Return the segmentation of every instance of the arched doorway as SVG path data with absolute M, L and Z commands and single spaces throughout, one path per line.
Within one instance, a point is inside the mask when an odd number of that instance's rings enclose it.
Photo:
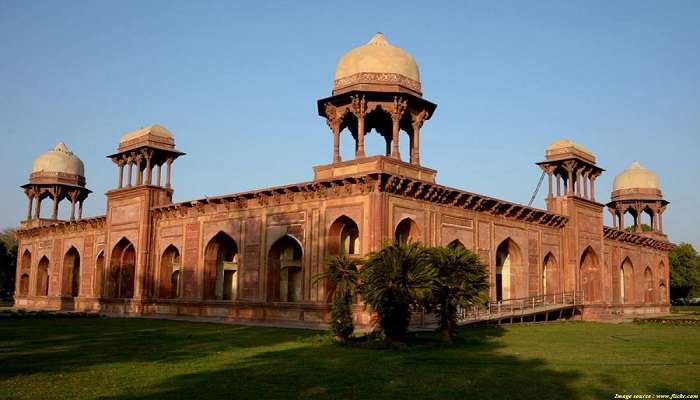
M 49 270 L 50 264 L 48 258 L 45 256 L 40 259 L 38 264 L 37 271 L 36 287 L 35 292 L 37 296 L 48 296 L 49 290 Z
M 633 304 L 635 300 L 634 292 L 635 288 L 634 281 L 634 271 L 633 266 L 630 259 L 626 257 L 621 266 L 620 273 L 620 288 L 622 304 Z
M 558 263 L 554 255 L 550 251 L 545 257 L 543 265 L 542 280 L 542 294 L 546 295 L 549 294 L 555 294 L 559 293 L 559 272 Z
M 644 296 L 644 304 L 650 304 L 654 303 L 654 285 L 653 274 L 651 269 L 648 265 L 644 272 L 644 285 L 645 289 Z
M 337 219 L 331 224 L 328 236 L 328 246 L 329 254 L 360 255 L 360 239 L 358 225 L 350 218 L 343 215 Z
M 601 287 L 602 281 L 598 258 L 598 257 L 594 250 L 589 245 L 581 256 L 580 269 L 580 288 L 583 293 L 584 301 L 588 303 L 595 302 L 599 302 L 601 299 Z
M 30 271 L 31 267 L 31 254 L 29 250 L 25 249 L 25 250 L 22 255 L 21 262 L 21 269 L 23 270 Z
M 95 275 L 93 288 L 93 292 L 95 297 L 102 297 L 103 293 L 104 271 L 105 258 L 104 257 L 104 251 L 100 251 L 96 259 L 95 270 Z
M 514 274 L 522 265 L 521 251 L 517 245 L 512 239 L 509 238 L 500 243 L 496 251 L 496 272 L 495 276 L 496 296 L 496 300 L 499 301 L 517 297 L 512 278 Z
M 412 242 L 420 241 L 421 239 L 420 231 L 417 223 L 410 218 L 405 218 L 399 222 L 395 230 L 395 240 L 398 242 L 414 241 Z
M 71 247 L 65 255 L 63 265 L 62 287 L 61 294 L 64 296 L 78 297 L 80 293 L 80 255 L 75 247 Z
M 182 291 L 182 267 L 179 252 L 175 246 L 169 245 L 165 250 L 161 256 L 160 275 L 160 285 L 159 296 L 162 298 L 177 298 L 181 297 Z
M 238 278 L 237 272 L 239 268 L 238 261 L 238 248 L 236 242 L 228 235 L 223 232 L 219 232 L 210 240 L 206 247 L 205 252 L 204 285 L 204 299 L 229 300 L 235 300 L 237 296 Z
M 135 273 L 136 253 L 133 245 L 127 238 L 122 238 L 115 246 L 112 252 L 111 262 L 109 287 L 111 292 L 111 297 L 120 298 L 133 298 L 135 281 Z
M 268 301 L 297 302 L 302 300 L 302 261 L 303 251 L 301 246 L 298 241 L 287 234 L 274 243 L 270 249 L 268 256 Z

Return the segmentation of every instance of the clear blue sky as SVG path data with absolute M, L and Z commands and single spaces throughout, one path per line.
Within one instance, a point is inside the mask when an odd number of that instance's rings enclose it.
M 332 134 L 316 112 L 316 99 L 330 95 L 335 63 L 344 52 L 367 41 L 375 31 L 384 32 L 390 42 L 412 53 L 420 67 L 425 98 L 439 104 L 435 116 L 422 128 L 422 163 L 438 170 L 439 183 L 522 203 L 528 202 L 541 172 L 533 163 L 542 159 L 546 145 L 558 138 L 570 138 L 592 148 L 605 172 L 596 185 L 600 200 L 608 201 L 613 177 L 636 159 L 658 173 L 669 206 L 664 226 L 673 241 L 689 241 L 700 248 L 700 154 L 700 1 L 444 2 L 317 2 L 69 1 L 0 1 L 0 153 L 1 227 L 15 226 L 26 214 L 26 199 L 18 186 L 26 182 L 34 157 L 62 140 L 85 161 L 88 185 L 94 192 L 86 203 L 86 215 L 104 214 L 104 193 L 116 184 L 115 166 L 104 157 L 114 151 L 121 134 L 157 122 L 174 132 L 179 150 L 189 153 L 174 164 L 175 201 L 311 180 L 311 166 L 330 162 Z M 384 150 L 374 133 L 368 138 L 369 154 Z M 544 207 L 542 192 L 534 205 Z M 350 152 L 348 134 L 342 152 Z

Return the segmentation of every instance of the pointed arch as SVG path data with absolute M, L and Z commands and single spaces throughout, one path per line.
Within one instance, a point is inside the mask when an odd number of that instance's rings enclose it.
M 22 254 L 20 269 L 25 270 L 30 270 L 31 268 L 31 259 L 32 261 L 31 252 L 27 249 L 26 248 Z
M 49 259 L 45 256 L 43 256 L 38 263 L 35 293 L 36 296 L 48 296 L 49 290 L 49 274 L 50 264 Z
M 79 296 L 80 292 L 80 255 L 77 249 L 73 246 L 71 246 L 64 256 L 62 275 L 61 295 L 75 297 Z
M 560 271 L 558 261 L 552 252 L 548 252 L 545 257 L 543 262 L 542 281 L 542 294 L 546 295 L 549 294 L 555 294 L 560 292 L 559 284 L 560 280 Z
M 104 254 L 104 250 L 101 250 L 96 258 L 95 267 L 95 275 L 93 285 L 93 295 L 96 297 L 103 297 L 104 274 L 105 258 Z
M 653 304 L 655 299 L 655 292 L 653 274 L 651 269 L 648 265 L 644 271 L 643 278 L 644 276 L 644 304 Z
M 583 294 L 585 302 L 598 302 L 601 300 L 602 286 L 602 280 L 598 255 L 591 246 L 588 246 L 581 255 L 579 273 L 580 279 L 580 283 L 579 287 Z
M 295 239 L 289 235 L 285 235 L 274 243 L 269 250 L 267 262 L 268 262 L 267 291 L 269 301 L 295 302 L 302 301 L 303 285 L 302 279 L 303 249 L 300 243 Z
M 159 282 L 159 298 L 177 298 L 181 297 L 182 291 L 182 267 L 180 253 L 178 249 L 173 245 L 171 243 L 164 251 L 161 256 Z
M 421 236 L 419 226 L 413 219 L 409 218 L 404 218 L 396 225 L 395 232 L 395 240 L 398 242 L 407 241 L 411 241 L 416 242 L 421 240 Z
M 127 239 L 124 236 L 115 246 L 112 251 L 111 259 L 109 284 L 108 285 L 110 292 L 110 297 L 121 298 L 133 298 L 134 293 L 135 279 L 136 253 L 134 245 Z
M 238 280 L 238 269 L 239 251 L 238 246 L 233 238 L 220 230 L 209 242 L 205 249 L 205 259 L 203 283 L 205 299 L 228 300 L 235 300 L 237 296 Z
M 634 304 L 635 300 L 634 268 L 632 263 L 629 257 L 626 257 L 623 261 L 620 268 L 620 291 L 621 295 L 620 298 L 623 304 Z
M 518 245 L 510 237 L 503 240 L 496 248 L 496 272 L 495 276 L 496 296 L 496 300 L 500 301 L 516 297 L 513 277 L 514 273 L 522 269 L 522 253 Z
M 328 236 L 328 246 L 329 254 L 360 255 L 360 238 L 358 225 L 353 219 L 345 215 L 342 215 L 335 220 L 330 226 Z
M 455 247 L 457 248 L 466 249 L 466 247 L 459 239 L 455 239 L 448 244 L 447 247 Z

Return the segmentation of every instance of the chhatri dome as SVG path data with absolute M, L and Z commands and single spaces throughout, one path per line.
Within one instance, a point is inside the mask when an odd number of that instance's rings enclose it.
M 147 137 L 148 135 L 172 140 L 173 136 L 167 129 L 160 125 L 154 124 L 128 133 L 122 136 L 120 140 L 120 144 L 132 141 L 138 139 Z
M 654 172 L 642 166 L 638 161 L 634 161 L 628 168 L 615 177 L 613 184 L 613 191 L 635 189 L 660 189 L 658 177 Z
M 393 87 L 400 87 L 420 96 L 421 92 L 420 76 L 418 66 L 412 56 L 403 50 L 390 44 L 381 33 L 376 33 L 366 44 L 348 51 L 339 60 L 335 71 L 334 94 L 352 87 L 359 90 L 382 91 L 397 91 Z
M 335 76 L 336 80 L 348 77 L 358 73 L 396 73 L 420 82 L 418 66 L 412 56 L 403 50 L 392 45 L 385 38 L 382 33 L 378 32 L 365 44 L 359 47 L 352 49 L 341 57 L 336 67 Z
M 550 144 L 547 148 L 547 152 L 552 152 L 569 149 L 573 148 L 592 156 L 593 154 L 591 150 L 584 146 L 574 142 L 568 139 L 560 139 Z
M 75 154 L 71 152 L 63 142 L 59 142 L 54 148 L 42 154 L 35 159 L 31 173 L 62 173 L 76 175 L 84 178 L 84 163 Z

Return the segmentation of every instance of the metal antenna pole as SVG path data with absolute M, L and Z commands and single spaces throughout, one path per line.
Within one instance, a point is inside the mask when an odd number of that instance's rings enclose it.
M 533 194 L 528 204 L 528 207 L 530 207 L 534 201 L 539 190 L 543 181 L 545 175 L 545 171 L 543 171 L 540 177 L 539 181 Z

